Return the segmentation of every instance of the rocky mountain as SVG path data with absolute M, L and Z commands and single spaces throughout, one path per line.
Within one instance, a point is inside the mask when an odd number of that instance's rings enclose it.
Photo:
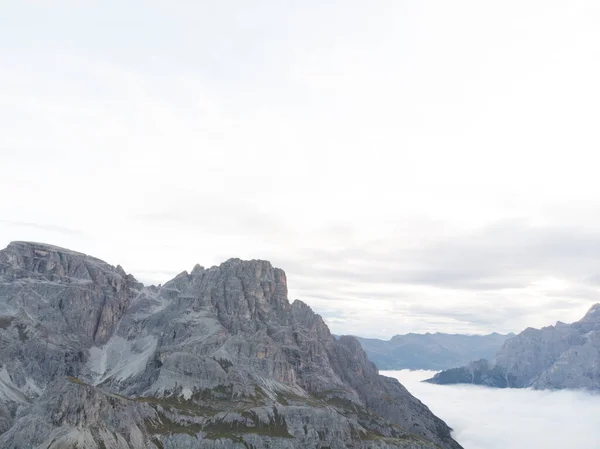
M 380 370 L 420 369 L 437 371 L 460 366 L 466 364 L 470 361 L 485 358 L 492 358 L 507 339 L 513 337 L 514 333 L 506 335 L 495 333 L 484 335 L 468 335 L 437 333 L 430 333 L 422 334 L 410 333 L 403 335 L 396 335 L 389 340 L 357 337 L 368 357 Z
M 197 266 L 161 286 L 145 287 L 122 269 L 83 254 L 45 244 L 14 242 L 0 252 L 0 446 L 4 449 L 173 449 L 350 448 L 461 449 L 450 435 L 451 429 L 394 379 L 380 376 L 354 337 L 333 338 L 323 320 L 301 301 L 288 302 L 286 274 L 265 261 L 232 259 L 209 269 Z
M 600 389 L 600 304 L 595 304 L 580 321 L 570 324 L 559 322 L 554 326 L 550 326 L 539 329 L 528 328 L 513 338 L 507 340 L 492 361 L 484 360 L 469 363 L 465 366 L 440 372 L 427 382 L 442 384 L 470 383 L 502 388 L 522 388 L 531 387 L 539 389 L 560 389 L 571 388 Z

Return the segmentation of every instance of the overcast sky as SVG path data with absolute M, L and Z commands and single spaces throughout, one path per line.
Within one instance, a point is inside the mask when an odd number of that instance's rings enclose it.
M 43 241 L 85 252 L 122 266 L 146 283 L 162 283 L 196 263 L 209 267 L 231 257 L 267 259 L 287 271 L 291 298 L 301 298 L 323 315 L 334 332 L 384 337 L 411 331 L 469 332 L 514 331 L 577 319 L 600 297 L 600 130 L 600 3 L 596 0 L 480 0 L 178 1 L 46 1 L 0 0 L 0 247 L 14 240 Z

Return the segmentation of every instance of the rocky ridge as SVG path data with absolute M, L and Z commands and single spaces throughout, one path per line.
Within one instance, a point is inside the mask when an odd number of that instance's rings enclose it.
M 286 274 L 265 261 L 231 259 L 213 268 L 196 267 L 190 272 L 183 272 L 164 285 L 145 287 L 122 269 L 86 255 L 46 244 L 14 242 L 0 252 L 0 447 L 10 449 L 27 447 L 44 449 L 97 448 L 125 449 L 152 448 L 352 448 L 461 449 L 450 435 L 450 428 L 394 379 L 380 376 L 354 337 L 333 338 L 321 317 L 300 301 L 288 302 Z
M 484 335 L 470 335 L 435 333 L 418 334 L 414 333 L 395 335 L 389 340 L 383 340 L 371 338 L 356 337 L 372 362 L 381 370 L 399 370 L 404 369 L 421 370 L 433 370 L 437 371 L 464 365 L 470 361 L 485 358 L 492 358 L 497 351 L 507 339 L 513 337 L 514 333 L 506 335 L 495 333 Z
M 528 328 L 513 338 L 506 341 L 492 361 L 481 360 L 470 363 L 462 367 L 442 371 L 429 380 L 430 383 L 443 384 L 469 383 L 502 388 L 571 389 L 580 388 L 594 390 L 600 389 L 600 304 L 595 304 L 581 320 L 571 324 L 558 322 L 553 326 L 548 326 L 541 329 Z

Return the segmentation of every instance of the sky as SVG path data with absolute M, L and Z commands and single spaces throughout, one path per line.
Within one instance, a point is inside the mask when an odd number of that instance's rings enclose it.
M 405 332 L 507 333 L 579 319 L 600 296 L 600 184 L 597 180 L 600 139 L 600 3 L 596 0 L 455 0 L 202 1 L 0 1 L 0 248 L 15 240 L 40 241 L 70 248 L 119 264 L 145 283 L 162 283 L 198 263 L 208 268 L 231 257 L 267 259 L 287 272 L 290 299 L 302 299 L 323 316 L 333 332 L 384 338 Z
M 445 421 L 453 430 L 453 437 L 466 449 L 562 449 L 566 448 L 589 449 L 597 449 L 600 438 L 600 429 L 597 424 L 597 417 L 600 412 L 600 395 L 575 390 L 541 391 L 526 389 L 498 389 L 469 385 L 440 386 L 419 382 L 433 376 L 433 371 L 413 371 L 403 370 L 382 372 L 382 374 L 396 378 L 414 395 L 423 401 L 434 413 Z

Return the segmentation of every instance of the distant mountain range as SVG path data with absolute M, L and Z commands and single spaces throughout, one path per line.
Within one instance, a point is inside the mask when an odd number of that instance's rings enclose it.
M 418 334 L 413 333 L 402 335 L 397 335 L 388 340 L 383 340 L 371 338 L 356 337 L 372 362 L 381 370 L 420 369 L 437 371 L 460 366 L 477 359 L 493 357 L 497 350 L 504 344 L 507 339 L 515 336 L 515 334 L 506 335 L 495 333 L 487 335 L 470 335 L 435 333 Z
M 441 384 L 469 383 L 502 388 L 515 388 L 558 389 L 571 388 L 600 389 L 600 304 L 595 304 L 581 320 L 571 324 L 560 323 L 540 329 L 528 328 L 513 338 L 508 339 L 492 360 L 486 359 L 472 362 L 461 367 L 442 371 L 427 382 Z

